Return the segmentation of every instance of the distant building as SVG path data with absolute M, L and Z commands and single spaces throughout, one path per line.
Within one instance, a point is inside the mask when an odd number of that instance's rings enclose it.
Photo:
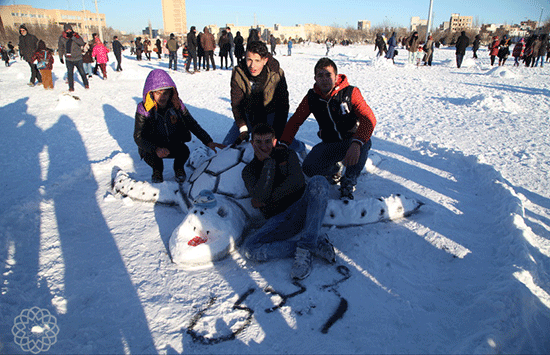
M 98 23 L 102 28 L 106 27 L 105 15 L 93 13 L 87 10 L 82 11 L 37 9 L 29 5 L 9 5 L 5 6 L 0 6 L 0 22 L 6 27 L 10 27 L 17 30 L 21 24 L 45 26 L 50 24 L 61 25 L 70 24 L 76 32 L 84 33 L 88 34 L 98 28 Z
M 362 20 L 357 22 L 359 23 L 358 24 L 357 29 L 360 30 L 366 31 L 370 31 L 371 26 L 371 22 L 366 20 Z
M 164 27 L 164 33 L 168 34 L 172 33 L 176 34 L 183 35 L 187 33 L 187 28 L 186 11 L 185 0 L 162 0 L 163 21 Z
M 421 17 L 415 16 L 413 17 L 411 17 L 410 28 L 410 30 L 414 32 L 414 31 L 427 30 L 428 20 L 423 20 L 419 18 Z
M 459 16 L 461 15 L 454 13 L 456 14 L 451 14 L 450 20 L 449 23 L 449 28 L 451 32 L 457 32 L 465 30 L 472 29 L 473 17 L 471 16 Z

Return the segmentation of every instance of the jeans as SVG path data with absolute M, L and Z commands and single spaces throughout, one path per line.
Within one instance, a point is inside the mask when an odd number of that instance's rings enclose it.
M 415 63 L 417 58 L 417 53 L 419 52 L 410 52 L 409 50 L 408 55 L 408 63 L 413 64 Z
M 242 247 L 245 256 L 249 259 L 257 261 L 263 261 L 286 258 L 294 256 L 297 246 L 315 253 L 318 244 L 319 234 L 325 214 L 328 202 L 327 198 L 329 187 L 327 180 L 321 176 L 311 178 L 301 198 L 281 213 L 269 219 L 262 227 L 246 237 Z
M 84 70 L 83 64 L 82 60 L 75 61 L 65 60 L 66 65 L 68 74 L 68 80 L 69 88 L 70 90 L 74 90 L 74 67 L 76 67 L 82 79 L 84 86 L 88 88 L 89 84 L 87 76 Z
M 322 142 L 313 147 L 312 149 L 303 161 L 302 168 L 306 176 L 311 177 L 316 175 L 329 176 L 336 174 L 339 169 L 337 163 L 342 161 L 352 143 L 352 138 L 350 138 L 339 142 L 329 143 Z M 371 147 L 371 140 L 362 145 L 358 162 L 355 165 L 346 167 L 345 173 L 341 180 L 341 186 L 356 186 L 358 178 L 366 163 L 368 156 L 368 152 Z
M 231 46 L 231 48 L 229 52 L 229 56 L 231 61 L 231 67 L 234 67 L 234 46 Z
M 90 76 L 92 75 L 92 67 L 91 63 L 83 63 L 84 70 L 87 75 Z
M 159 158 L 156 153 L 140 152 L 141 156 L 147 164 L 153 168 L 153 172 L 158 171 L 163 172 L 164 168 L 163 159 L 174 159 L 173 166 L 173 170 L 180 169 L 184 169 L 184 165 L 189 157 L 190 153 L 189 148 L 184 144 L 180 144 L 178 145 L 167 145 L 166 148 L 170 149 L 170 154 L 165 158 Z
M 186 64 L 186 70 L 189 71 L 191 65 L 191 61 L 193 61 L 194 71 L 197 71 L 197 57 L 196 53 L 190 52 L 189 53 Z
M 169 54 L 169 69 L 172 69 L 176 71 L 177 69 L 177 52 L 172 52 L 172 50 Z

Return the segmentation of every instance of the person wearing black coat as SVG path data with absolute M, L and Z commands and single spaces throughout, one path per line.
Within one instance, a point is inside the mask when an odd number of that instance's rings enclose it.
M 42 83 L 42 78 L 40 73 L 36 65 L 32 63 L 31 59 L 37 50 L 39 41 L 37 37 L 29 33 L 26 25 L 22 24 L 19 29 L 20 36 L 19 37 L 19 50 L 21 58 L 25 60 L 29 64 L 31 71 L 31 77 L 28 86 L 35 86 L 35 81 L 38 81 L 38 83 Z
M 477 50 L 479 49 L 480 45 L 480 34 L 476 35 L 474 40 L 473 43 L 472 49 L 473 53 L 473 58 L 478 58 L 477 55 Z
M 192 25 L 189 32 L 187 35 L 187 40 L 188 56 L 186 66 L 186 72 L 190 73 L 191 60 L 193 60 L 194 72 L 199 72 L 199 69 L 197 67 L 197 56 L 198 44 L 196 34 L 196 27 Z
M 240 31 L 236 31 L 236 35 L 234 38 L 235 52 L 234 50 L 237 63 L 237 66 L 243 60 L 244 56 L 244 39 L 241 35 Z
M 119 41 L 117 36 L 114 36 L 113 40 L 112 45 L 113 52 L 117 61 L 117 66 L 116 71 L 122 71 L 121 64 L 121 57 L 122 51 L 124 48 L 120 42 Z
M 465 54 L 466 49 L 469 45 L 470 44 L 470 40 L 466 35 L 465 31 L 462 31 L 461 34 L 457 40 L 456 45 L 456 56 L 457 68 L 460 68 Z

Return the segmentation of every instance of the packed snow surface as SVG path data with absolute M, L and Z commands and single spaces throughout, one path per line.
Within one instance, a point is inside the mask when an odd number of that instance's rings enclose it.
M 147 75 L 154 68 L 168 68 L 168 59 L 137 62 L 126 51 L 120 72 L 114 72 L 115 62 L 108 63 L 108 80 L 91 79 L 89 91 L 77 79 L 74 97 L 65 95 L 64 66 L 56 62 L 53 73 L 55 89 L 48 92 L 41 87 L 28 87 L 29 66 L 20 60 L 0 69 L 0 145 L 2 198 L 0 202 L 0 267 L 2 271 L 0 302 L 0 353 L 25 353 L 15 341 L 12 326 L 23 310 L 45 309 L 55 317 L 58 331 L 49 352 L 57 354 L 297 353 L 550 353 L 550 128 L 550 65 L 539 68 L 490 67 L 487 51 L 478 51 L 479 59 L 466 58 L 461 70 L 454 66 L 454 47 L 435 50 L 433 67 L 406 65 L 406 51 L 401 49 L 395 66 L 376 56 L 373 46 L 332 47 L 330 56 L 353 85 L 357 85 L 378 119 L 371 150 L 382 159 L 359 179 L 356 200 L 401 194 L 424 203 L 419 212 L 401 220 L 347 228 L 323 227 L 337 249 L 337 265 L 329 265 L 315 258 L 311 276 L 297 284 L 290 280 L 291 259 L 253 264 L 237 252 L 207 268 L 192 271 L 176 267 L 169 258 L 168 240 L 185 215 L 179 207 L 135 201 L 112 192 L 111 180 L 117 167 L 139 181 L 150 181 L 151 169 L 140 159 L 132 136 L 135 110 Z M 205 71 L 195 75 L 188 74 L 171 71 L 181 96 L 191 113 L 218 143 L 233 123 L 229 95 L 230 70 Z M 324 45 L 295 45 L 292 56 L 276 56 L 287 75 L 292 113 L 313 83 L 313 66 L 325 53 Z M 317 123 L 310 117 L 297 135 L 310 148 L 317 143 Z M 43 342 L 46 332 L 37 323 L 27 338 Z M 166 163 L 165 180 L 174 181 L 170 162 Z M 196 138 L 190 144 L 191 150 L 202 145 Z M 328 198 L 338 197 L 335 187 Z

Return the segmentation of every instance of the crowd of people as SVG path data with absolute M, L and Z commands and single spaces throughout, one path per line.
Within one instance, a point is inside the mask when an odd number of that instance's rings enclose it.
M 30 32 L 24 23 L 19 28 L 19 36 L 18 49 L 20 58 L 28 63 L 31 75 L 28 85 L 32 87 L 40 84 L 46 89 L 53 89 L 54 85 L 51 72 L 53 68 L 55 53 L 59 58 L 59 62 L 65 65 L 67 70 L 66 77 L 69 92 L 74 91 L 74 75 L 75 67 L 79 74 L 85 90 L 89 88 L 89 80 L 93 74 L 98 74 L 98 70 L 101 70 L 103 80 L 107 79 L 107 64 L 109 60 L 108 54 L 111 51 L 95 32 L 91 40 L 87 41 L 74 30 L 70 24 L 65 24 L 59 37 L 56 50 L 47 47 L 45 42 Z M 117 62 L 116 71 L 122 71 L 121 63 L 124 47 L 119 41 L 117 36 L 114 36 L 111 46 Z M 5 64 L 9 67 L 9 61 L 16 58 L 15 46 L 10 41 L 6 47 L 0 47 Z M 95 60 L 95 68 L 91 68 Z
M 510 55 L 514 58 L 514 66 L 519 66 L 521 61 L 528 67 L 535 67 L 539 65 L 542 67 L 544 62 L 550 62 L 550 46 L 548 34 L 543 33 L 541 34 L 533 34 L 526 38 L 519 38 L 515 44 L 508 35 L 498 36 L 493 36 L 488 48 L 491 66 L 495 65 L 498 57 L 498 65 L 503 66 Z M 386 40 L 384 34 L 378 33 L 375 38 L 374 44 L 375 44 L 374 50 L 377 51 L 377 58 L 382 56 L 393 61 L 398 52 L 397 49 L 398 45 L 407 50 L 408 56 L 407 63 L 419 65 L 422 61 L 423 65 L 431 66 L 435 47 L 439 48 L 441 42 L 435 41 L 430 34 L 425 42 L 419 36 L 418 32 L 414 31 L 407 37 L 402 37 L 401 40 L 396 39 L 395 31 L 390 38 Z M 461 67 L 467 50 L 471 45 L 474 60 L 478 58 L 477 53 L 481 45 L 481 35 L 479 34 L 474 37 L 473 41 L 468 37 L 465 31 L 461 31 L 460 35 L 454 43 L 457 69 Z M 512 51 L 509 49 L 513 46 Z

